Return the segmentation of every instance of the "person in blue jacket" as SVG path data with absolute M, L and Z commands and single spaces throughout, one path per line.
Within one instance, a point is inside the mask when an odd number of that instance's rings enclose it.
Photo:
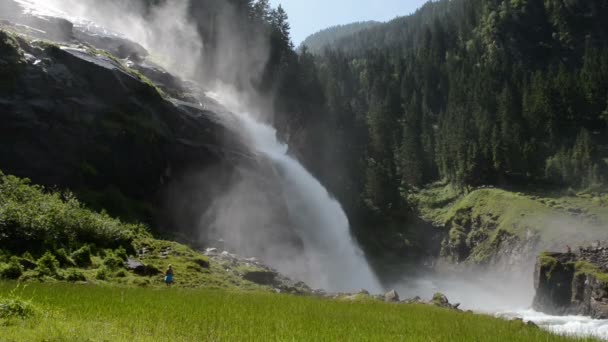
M 173 284 L 174 282 L 174 273 L 171 263 L 170 265 L 169 263 L 168 268 L 165 273 L 165 279 L 164 279 L 167 286 L 169 286 Z

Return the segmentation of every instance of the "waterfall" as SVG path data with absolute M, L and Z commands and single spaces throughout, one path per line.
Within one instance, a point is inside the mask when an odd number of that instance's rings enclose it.
M 247 112 L 232 100 L 235 96 L 225 96 L 215 93 L 207 94 L 232 110 L 239 119 L 246 134 L 256 151 L 265 155 L 274 163 L 279 175 L 280 185 L 287 207 L 290 221 L 294 226 L 296 233 L 303 243 L 304 251 L 303 259 L 295 265 L 290 263 L 289 267 L 304 267 L 308 269 L 306 279 L 301 279 L 312 286 L 334 292 L 343 292 L 355 291 L 362 288 L 377 292 L 382 290 L 363 253 L 351 235 L 349 221 L 340 203 L 330 195 L 323 185 L 294 158 L 288 154 L 288 146 L 278 140 L 276 130 L 271 126 L 256 120 L 252 114 Z M 286 269 L 287 274 L 293 273 Z
M 296 277 L 312 286 L 330 291 L 355 291 L 362 288 L 376 292 L 381 291 L 381 287 L 360 249 L 351 236 L 349 223 L 342 207 L 314 177 L 295 159 L 288 154 L 288 147 L 279 141 L 274 128 L 258 121 L 243 108 L 237 96 L 231 96 L 230 92 L 219 91 L 220 95 L 209 93 L 208 95 L 234 112 L 240 122 L 245 135 L 252 143 L 252 149 L 271 160 L 278 175 L 280 191 L 288 213 L 288 219 L 303 248 L 292 251 L 292 246 L 270 246 L 277 241 L 254 241 L 260 253 L 269 249 L 281 250 L 280 255 L 289 257 L 288 262 L 274 254 L 268 261 L 281 272 Z M 192 51 L 166 49 L 166 45 L 174 49 L 177 38 L 180 46 L 191 46 L 190 33 L 197 31 L 185 19 L 172 12 L 166 21 L 149 22 L 133 13 L 109 14 L 115 12 L 116 8 L 89 8 L 85 2 L 58 0 L 17 0 L 27 12 L 36 15 L 44 15 L 67 18 L 83 30 L 93 30 L 95 34 L 102 36 L 115 36 L 106 27 L 142 44 L 159 55 L 168 54 L 166 59 L 178 61 L 182 64 L 197 63 L 198 59 L 192 57 Z M 237 184 L 234 189 L 227 189 L 225 199 L 218 199 L 215 207 L 210 209 L 215 216 L 221 217 L 219 226 L 241 247 L 247 247 L 258 232 L 265 229 L 264 224 L 256 225 L 256 216 L 263 216 L 263 212 L 279 211 L 270 205 L 264 203 L 253 206 L 248 204 L 256 200 L 256 195 L 239 189 Z M 170 22 L 181 22 L 176 28 L 177 37 L 150 41 L 150 33 Z M 269 234 L 281 234 L 275 226 Z M 174 65 L 170 63 L 167 70 L 175 72 Z M 192 61 L 184 60 L 183 56 L 191 56 Z M 102 9 L 114 9 L 106 14 Z M 245 230 L 234 226 L 247 226 Z M 98 23 L 89 20 L 103 20 Z M 245 206 L 253 207 L 247 211 Z

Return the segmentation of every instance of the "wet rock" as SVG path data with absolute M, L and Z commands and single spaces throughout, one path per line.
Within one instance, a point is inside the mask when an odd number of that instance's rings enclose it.
M 538 311 L 554 315 L 581 315 L 590 316 L 597 319 L 608 319 L 608 276 L 603 267 L 608 258 L 601 248 L 581 248 L 578 253 L 545 253 L 537 259 L 534 276 L 536 293 L 533 304 L 533 308 Z
M 399 302 L 400 300 L 398 293 L 393 289 L 385 294 L 384 297 L 384 301 L 387 302 Z
M 214 255 L 218 253 L 218 249 L 216 248 L 208 248 L 205 250 L 205 254 L 208 255 Z
M 423 304 L 424 302 L 421 297 L 417 296 L 415 296 L 415 297 L 404 300 L 403 303 L 408 304 Z

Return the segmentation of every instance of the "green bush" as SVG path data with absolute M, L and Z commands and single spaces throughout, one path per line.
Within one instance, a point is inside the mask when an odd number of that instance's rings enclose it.
M 56 246 L 65 246 L 71 248 L 76 248 L 85 244 L 90 244 L 105 248 L 117 248 L 122 246 L 127 249 L 131 248 L 134 237 L 138 235 L 149 235 L 143 225 L 126 224 L 103 213 L 96 213 L 87 209 L 70 193 L 49 192 L 43 187 L 31 185 L 29 180 L 5 175 L 0 172 L 0 246 L 14 254 L 29 251 L 42 254 L 45 250 L 51 250 Z
M 29 251 L 26 251 L 26 252 L 22 254 L 22 259 L 28 260 L 34 262 L 35 262 L 36 259 L 35 259 Z
M 124 265 L 124 261 L 120 258 L 119 257 L 114 255 L 115 254 L 108 254 L 104 260 L 102 265 L 106 266 L 109 270 L 115 271 L 123 267 Z
M 10 258 L 11 254 L 10 252 L 4 250 L 0 250 L 0 262 L 8 262 Z
M 126 261 L 128 258 L 128 254 L 124 247 L 120 246 L 115 252 L 115 255 L 120 258 L 124 261 Z
M 19 258 L 12 256 L 7 264 L 0 265 L 0 278 L 5 279 L 15 280 L 19 278 L 23 273 L 23 269 L 19 262 Z
M 107 280 L 110 274 L 110 273 L 106 267 L 104 266 L 103 266 L 99 268 L 95 274 L 95 279 L 100 280 Z
M 85 281 L 86 281 L 86 278 L 84 274 L 80 271 L 75 269 L 72 269 L 67 272 L 65 279 L 70 282 Z
M 57 250 L 54 254 L 56 258 L 59 262 L 61 267 L 68 267 L 75 266 L 74 262 L 69 256 L 65 249 L 62 248 Z
M 13 296 L 9 298 L 0 298 L 0 319 L 17 318 L 24 319 L 32 317 L 36 313 L 36 309 L 30 302 Z
M 35 270 L 37 272 L 41 275 L 45 275 L 47 276 L 54 277 L 58 275 L 58 270 L 60 266 L 59 262 L 57 260 L 53 254 L 47 251 L 37 262 L 37 266 Z
M 88 267 L 92 264 L 91 257 L 91 250 L 90 246 L 86 245 L 87 246 L 84 246 L 72 253 L 72 258 L 75 264 L 80 267 Z

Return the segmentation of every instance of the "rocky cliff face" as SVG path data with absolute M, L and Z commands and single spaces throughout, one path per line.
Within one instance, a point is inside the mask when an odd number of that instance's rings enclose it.
M 271 220 L 277 224 L 288 225 L 280 209 L 284 204 L 280 194 L 272 187 L 274 170 L 271 164 L 248 147 L 247 137 L 242 136 L 238 120 L 196 85 L 180 80 L 146 58 L 148 53 L 143 47 L 118 35 L 78 26 L 65 19 L 25 14 L 19 4 L 10 0 L 0 2 L 0 169 L 9 174 L 31 178 L 35 183 L 74 190 L 88 205 L 128 219 L 145 220 L 174 233 L 181 232 L 190 239 L 208 236 L 200 233 L 201 214 L 228 185 L 254 175 L 253 187 L 259 187 L 257 201 L 276 202 L 277 214 Z M 284 227 L 281 233 L 266 237 L 276 239 L 294 239 Z
M 533 304 L 535 310 L 555 315 L 565 315 L 570 314 L 590 316 L 594 318 L 603 319 L 608 319 L 608 272 L 608 248 L 594 247 L 592 248 L 582 248 L 573 253 L 546 253 L 540 256 L 537 261 L 534 274 L 536 295 Z

